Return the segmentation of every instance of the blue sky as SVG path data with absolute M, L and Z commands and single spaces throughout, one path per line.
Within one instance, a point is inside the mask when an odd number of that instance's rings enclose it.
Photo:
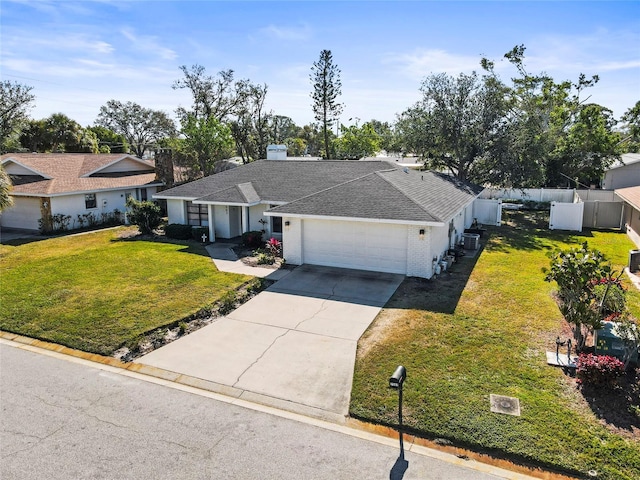
M 546 72 L 558 80 L 576 80 L 579 73 L 601 76 L 598 85 L 587 92 L 593 101 L 611 109 L 617 118 L 640 99 L 640 2 L 538 2 L 332 1 L 244 2 L 203 1 L 39 0 L 2 0 L 0 7 L 1 23 L 0 78 L 33 86 L 37 101 L 30 113 L 33 118 L 42 118 L 60 111 L 86 126 L 92 124 L 107 100 L 131 101 L 172 114 L 177 107 L 191 105 L 188 92 L 171 89 L 172 82 L 181 78 L 180 65 L 202 64 L 210 74 L 231 68 L 241 78 L 268 85 L 267 108 L 277 114 L 290 116 L 299 126 L 312 122 L 310 69 L 322 49 L 331 49 L 336 64 L 341 68 L 343 113 L 341 120 L 346 124 L 374 119 L 390 121 L 420 98 L 419 85 L 428 74 L 444 72 L 453 75 L 479 69 L 481 56 L 496 60 L 497 72 L 507 81 L 514 73 L 502 56 L 517 44 L 525 44 L 527 69 L 532 73 Z

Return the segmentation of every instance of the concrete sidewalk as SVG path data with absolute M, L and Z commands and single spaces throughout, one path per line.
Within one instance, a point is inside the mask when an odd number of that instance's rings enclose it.
M 206 249 L 219 271 L 233 273 L 243 274 L 275 281 L 283 278 L 288 275 L 291 271 L 290 269 L 273 269 L 262 267 L 254 267 L 246 265 L 240 260 L 233 250 L 235 244 L 216 242 L 205 246 Z
M 332 421 L 343 421 L 348 411 L 357 343 L 359 338 L 403 280 L 404 276 L 391 274 L 306 265 L 302 265 L 230 314 L 199 330 L 141 357 L 137 363 L 205 381 L 217 391 L 248 400 Z

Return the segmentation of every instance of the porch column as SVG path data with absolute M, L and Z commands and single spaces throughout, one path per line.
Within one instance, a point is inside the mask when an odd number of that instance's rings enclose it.
M 248 232 L 249 230 L 249 207 L 242 207 L 242 233 Z
M 208 220 L 209 240 L 211 242 L 215 242 L 215 226 L 214 206 L 210 204 L 207 205 Z

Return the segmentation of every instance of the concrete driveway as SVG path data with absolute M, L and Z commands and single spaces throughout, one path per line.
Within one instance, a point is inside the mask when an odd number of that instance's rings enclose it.
M 255 401 L 302 413 L 333 419 L 347 415 L 351 388 L 357 341 L 404 279 L 402 275 L 303 265 L 228 315 L 201 329 L 140 358 L 138 363 L 186 375 L 224 386 L 220 391 Z

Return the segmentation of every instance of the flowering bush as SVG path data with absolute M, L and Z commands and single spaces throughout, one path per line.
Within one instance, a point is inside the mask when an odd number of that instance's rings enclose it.
M 267 241 L 266 246 L 270 254 L 275 257 L 280 257 L 282 254 L 282 246 L 281 242 L 274 238 L 270 238 L 268 242 Z
M 242 234 L 242 245 L 249 248 L 259 248 L 262 244 L 262 231 L 249 231 Z
M 614 357 L 604 355 L 600 356 L 592 354 L 580 354 L 577 361 L 577 366 L 576 373 L 579 384 L 601 387 L 613 387 L 617 379 L 624 374 L 624 363 Z

